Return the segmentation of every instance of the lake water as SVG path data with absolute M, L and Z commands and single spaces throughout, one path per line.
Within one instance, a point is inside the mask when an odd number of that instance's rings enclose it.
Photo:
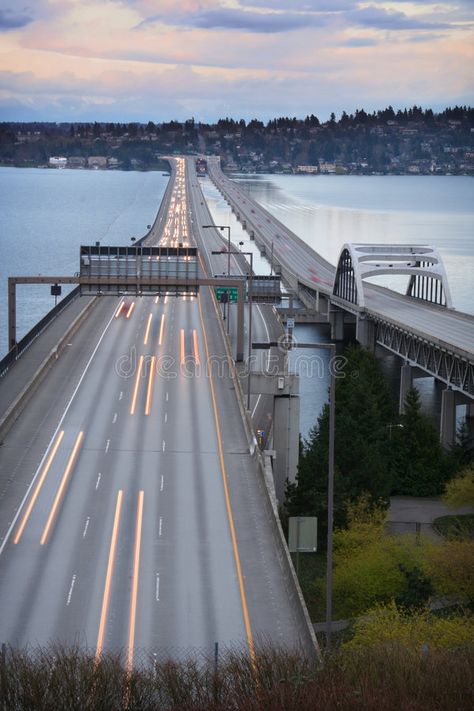
M 131 236 L 140 237 L 145 233 L 147 225 L 153 222 L 169 179 L 158 172 L 135 172 L 52 170 L 0 168 L 0 358 L 7 350 L 7 277 L 14 275 L 72 275 L 79 270 L 79 248 L 81 244 L 93 244 L 98 240 L 103 245 L 129 245 Z M 50 286 L 17 286 L 17 312 L 18 338 L 22 337 L 54 304 L 54 297 L 50 297 Z M 63 295 L 70 288 L 63 286 Z

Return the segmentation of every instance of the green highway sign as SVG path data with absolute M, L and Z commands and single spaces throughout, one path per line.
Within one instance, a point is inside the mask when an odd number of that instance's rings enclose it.
M 216 297 L 219 302 L 223 301 L 227 298 L 224 296 L 228 294 L 227 299 L 230 302 L 238 302 L 238 289 L 235 287 L 225 287 L 219 286 L 215 287 L 215 291 Z

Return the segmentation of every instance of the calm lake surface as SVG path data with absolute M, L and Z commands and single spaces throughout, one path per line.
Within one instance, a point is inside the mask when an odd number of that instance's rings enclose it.
M 388 242 L 432 244 L 438 247 L 444 260 L 456 309 L 474 313 L 474 180 L 468 177 L 390 176 L 268 176 L 237 176 L 246 191 L 330 261 L 336 263 L 343 242 Z M 8 275 L 73 274 L 78 270 L 79 246 L 100 241 L 103 245 L 130 244 L 130 237 L 141 237 L 154 219 L 169 179 L 157 172 L 80 171 L 0 168 L 0 357 L 5 353 L 7 345 L 7 279 Z M 55 304 L 47 286 L 18 287 L 18 329 L 20 338 Z M 269 274 L 269 264 L 262 258 L 208 178 L 202 184 L 216 222 L 231 225 L 233 242 L 244 241 L 244 250 L 253 249 L 255 271 Z M 304 435 L 313 424 L 326 397 L 327 385 L 324 378 L 306 380 L 301 372 L 301 429 Z M 324 341 L 328 336 L 326 327 L 299 326 L 296 335 L 301 341 Z M 427 406 L 435 409 L 437 395 L 430 382 L 425 386 Z M 389 374 L 396 378 L 397 367 L 391 370 L 389 357 L 383 359 Z M 422 381 L 416 383 L 423 389 Z
M 0 358 L 7 350 L 7 277 L 13 275 L 73 275 L 79 268 L 79 248 L 81 244 L 93 244 L 98 240 L 103 245 L 129 245 L 131 236 L 140 237 L 145 233 L 147 225 L 152 223 L 161 202 L 168 180 L 158 172 L 128 172 L 0 168 Z M 22 337 L 54 304 L 54 298 L 50 296 L 50 286 L 27 286 L 17 287 L 17 306 L 18 338 Z M 63 286 L 63 294 L 67 293 L 69 287 Z

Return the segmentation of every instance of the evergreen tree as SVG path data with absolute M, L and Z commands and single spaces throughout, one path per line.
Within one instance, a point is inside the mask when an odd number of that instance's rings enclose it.
M 449 468 L 446 456 L 440 443 L 437 429 L 431 420 L 421 413 L 419 392 L 413 387 L 408 393 L 405 402 L 405 411 L 401 419 L 401 428 L 393 431 L 391 440 L 393 483 L 393 494 L 420 496 L 431 496 L 441 494 L 445 483 L 449 476 Z
M 345 525 L 347 500 L 355 501 L 362 494 L 366 493 L 372 501 L 380 501 L 387 506 L 391 485 L 389 455 L 386 445 L 387 425 L 395 418 L 395 405 L 379 364 L 370 351 L 352 345 L 345 352 L 346 361 L 342 377 L 336 379 L 335 466 L 334 509 L 335 526 Z M 327 532 L 327 494 L 328 460 L 329 409 L 326 405 L 304 445 L 298 468 L 297 483 L 287 485 L 286 512 L 290 515 L 318 515 L 319 538 L 324 540 Z

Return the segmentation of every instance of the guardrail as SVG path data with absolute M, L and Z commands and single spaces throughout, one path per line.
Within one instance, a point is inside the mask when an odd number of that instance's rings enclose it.
M 0 442 L 18 417 L 42 381 L 49 370 L 59 357 L 65 348 L 68 341 L 78 330 L 97 302 L 97 298 L 92 298 L 85 306 L 68 327 L 57 344 L 41 362 L 28 382 L 0 418 Z
M 68 305 L 79 296 L 79 287 L 76 287 L 67 295 L 36 324 L 4 357 L 0 362 L 0 378 L 2 378 L 21 355 L 44 330 L 64 309 Z

